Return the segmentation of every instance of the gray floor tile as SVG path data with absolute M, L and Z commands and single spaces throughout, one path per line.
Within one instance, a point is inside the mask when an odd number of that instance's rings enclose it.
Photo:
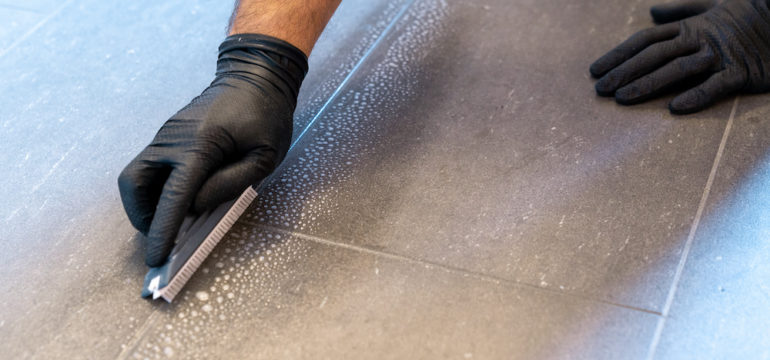
M 170 356 L 187 359 L 436 359 L 441 358 L 478 359 L 640 359 L 658 316 L 570 298 L 558 294 L 492 282 L 444 269 L 323 244 L 240 224 L 215 251 L 178 301 L 155 314 L 123 358 L 163 358 Z
M 37 23 L 43 19 L 42 15 L 37 13 L 11 8 L 5 8 L 0 5 L 0 23 L 4 24 L 0 28 L 0 53 L 2 53 L 18 39 L 23 36 L 34 27 Z
M 7 295 L 0 302 L 0 352 L 11 359 L 42 353 L 70 357 L 110 358 L 120 351 L 119 344 L 126 343 L 153 308 L 138 297 L 145 270 L 138 241 L 124 214 L 117 193 L 116 177 L 120 170 L 151 138 L 163 122 L 207 86 L 213 75 L 217 46 L 223 38 L 232 3 L 216 1 L 133 2 L 119 3 L 96 1 L 73 2 L 0 60 L 0 72 L 7 75 L 0 84 L 0 129 L 3 138 L 0 147 L 0 259 L 0 291 Z M 346 75 L 345 70 L 366 52 L 399 9 L 397 2 L 346 1 L 340 12 L 347 18 L 336 18 L 311 58 L 313 69 L 305 85 L 315 92 L 303 95 L 302 110 L 317 105 Z
M 661 311 L 732 105 L 729 101 L 692 117 L 671 117 L 665 110 L 665 99 L 628 109 L 594 96 L 586 69 L 592 60 L 630 34 L 649 25 L 647 9 L 654 1 L 505 1 L 417 0 L 405 14 L 401 12 L 410 1 L 345 0 L 310 58 L 311 72 L 303 85 L 295 123 L 295 138 L 325 109 L 266 188 L 257 203 L 173 305 L 149 303 L 137 297 L 145 270 L 139 241 L 123 214 L 115 182 L 118 171 L 148 142 L 160 124 L 208 84 L 232 3 L 212 0 L 114 2 L 74 0 L 0 59 L 0 94 L 0 293 L 0 358 L 20 358 L 203 357 L 351 357 L 566 358 L 644 358 L 659 316 L 606 302 Z M 769 357 L 762 347 L 767 320 L 766 245 L 767 131 L 765 97 L 744 98 L 707 208 L 658 349 L 659 357 Z M 41 0 L 18 3 L 0 0 L 0 17 L 19 24 L 0 29 L 0 49 L 16 40 L 65 2 Z M 332 102 L 326 103 L 355 67 L 357 71 Z
M 131 147 L 138 148 L 151 137 L 157 122 L 185 101 L 174 96 L 192 96 L 188 89 L 203 84 L 202 76 L 184 76 L 212 63 L 200 61 L 172 67 L 167 60 L 174 53 L 189 52 L 187 59 L 203 59 L 203 44 L 210 45 L 221 35 L 228 9 L 209 6 L 209 12 L 179 16 L 173 7 L 153 6 L 146 2 L 128 5 L 94 1 L 68 7 L 0 60 L 1 73 L 10 74 L 1 85 L 3 111 L 0 117 L 3 132 L 0 189 L 4 203 L 0 207 L 1 288 L 4 294 L 0 316 L 3 357 L 16 358 L 43 353 L 66 357 L 106 358 L 120 353 L 119 344 L 132 336 L 136 325 L 150 314 L 152 307 L 137 296 L 145 270 L 134 234 L 122 211 L 116 188 L 116 177 L 121 167 L 132 155 Z M 181 88 L 169 87 L 176 78 Z
M 657 354 L 659 359 L 770 359 L 770 347 L 767 340 L 770 329 L 770 232 L 770 122 L 767 115 L 770 110 L 765 96 L 741 97 L 738 114 L 734 121 L 699 228 L 693 240 L 693 245 L 676 292 L 670 315 L 666 322 Z
M 558 11 L 556 2 L 526 2 L 490 1 L 484 5 L 468 2 L 418 1 L 326 113 L 302 145 L 285 162 L 278 179 L 266 188 L 260 205 L 247 215 L 252 221 L 518 281 L 655 311 L 661 309 L 718 146 L 732 103 L 726 102 L 692 117 L 673 117 L 665 109 L 665 99 L 634 107 L 622 107 L 609 100 L 596 98 L 586 71 L 592 59 L 608 49 L 610 42 L 597 36 L 555 37 L 551 33 L 631 33 L 626 21 L 598 22 L 586 13 L 621 12 L 628 4 L 617 2 L 603 6 L 571 4 L 570 12 Z M 563 46 L 581 52 L 545 60 L 546 46 L 555 52 Z M 539 43 L 520 36 L 524 32 L 546 37 Z
M 404 0 L 389 1 L 347 0 L 338 9 L 317 43 L 311 54 L 309 61 L 310 70 L 302 86 L 294 122 L 294 138 L 296 139 L 314 118 L 356 66 L 369 52 L 371 48 L 410 1 Z

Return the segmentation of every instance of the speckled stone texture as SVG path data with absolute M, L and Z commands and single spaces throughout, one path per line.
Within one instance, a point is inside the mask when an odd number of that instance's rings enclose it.
M 295 116 L 294 147 L 253 206 L 214 251 L 172 305 L 139 298 L 145 268 L 140 239 L 123 214 L 116 183 L 117 173 L 151 138 L 165 120 L 209 84 L 232 3 L 212 0 L 107 2 L 92 0 L 0 2 L 0 44 L 0 174 L 0 339 L 0 358 L 171 358 L 444 359 L 662 359 L 747 358 L 770 359 L 763 334 L 770 332 L 768 268 L 770 149 L 767 95 L 728 99 L 702 113 L 684 117 L 670 116 L 665 107 L 670 96 L 628 108 L 596 96 L 587 70 L 591 62 L 631 34 L 651 25 L 648 10 L 656 1 L 444 0 L 345 0 L 313 52 Z

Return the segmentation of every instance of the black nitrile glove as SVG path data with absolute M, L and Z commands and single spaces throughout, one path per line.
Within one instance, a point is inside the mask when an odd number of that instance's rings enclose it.
M 653 7 L 651 13 L 656 22 L 666 24 L 640 31 L 592 64 L 590 70 L 594 77 L 601 77 L 595 86 L 598 94 L 604 96 L 614 96 L 618 103 L 628 105 L 641 102 L 657 95 L 683 80 L 707 77 L 705 81 L 674 98 L 668 106 L 672 113 L 682 114 L 700 111 L 725 96 L 739 92 L 761 93 L 770 90 L 770 11 L 766 0 L 726 0 L 719 3 L 711 0 L 680 1 L 680 2 Z
M 152 142 L 123 170 L 118 179 L 120 192 L 124 207 L 133 226 L 147 236 L 146 264 L 151 267 L 162 266 L 173 247 L 175 238 L 183 220 L 190 211 L 201 212 L 237 197 L 247 186 L 255 184 L 271 173 L 283 159 L 289 148 L 292 136 L 293 115 L 300 86 L 307 71 L 307 58 L 303 52 L 288 43 L 268 36 L 252 34 L 240 34 L 229 37 L 220 45 L 216 76 L 211 85 L 163 125 Z

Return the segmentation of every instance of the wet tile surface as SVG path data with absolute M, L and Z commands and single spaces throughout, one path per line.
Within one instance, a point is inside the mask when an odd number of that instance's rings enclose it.
M 770 145 L 770 122 L 766 116 L 770 110 L 765 96 L 742 97 L 707 204 L 671 308 L 670 316 L 666 322 L 657 354 L 659 359 L 770 359 L 770 349 L 767 345 L 767 335 L 770 331 L 770 265 L 768 258 L 770 250 Z
M 345 0 L 313 52 L 295 118 L 295 139 L 308 129 L 258 200 L 173 305 L 143 301 L 138 295 L 145 271 L 140 242 L 122 211 L 115 182 L 118 172 L 150 139 L 161 124 L 209 83 L 231 3 L 212 0 L 114 3 L 91 0 L 25 2 L 23 11 L 0 2 L 0 18 L 22 19 L 19 11 L 36 18 L 28 24 L 0 29 L 0 48 L 46 18 L 44 25 L 0 57 L 0 93 L 0 199 L 0 305 L 0 353 L 9 358 L 342 358 L 365 355 L 375 358 L 645 358 L 679 262 L 731 110 L 730 100 L 695 116 L 670 117 L 663 99 L 627 109 L 595 96 L 586 70 L 591 61 L 633 32 L 650 25 L 646 9 L 656 1 L 541 1 Z M 761 335 L 767 321 L 767 235 L 768 136 L 766 97 L 743 98 L 706 208 L 657 350 L 659 358 L 766 357 Z
M 179 302 L 160 310 L 124 357 L 140 359 L 173 356 L 185 359 L 226 358 L 398 359 L 413 358 L 504 359 L 515 355 L 522 358 L 553 359 L 641 358 L 657 317 L 653 315 L 566 297 L 542 291 L 499 283 L 440 268 L 323 244 L 242 224 L 236 227 L 205 263 L 200 273 L 187 288 Z
M 595 6 L 571 5 L 571 12 L 558 11 L 556 2 L 487 2 L 487 6 L 462 2 L 418 1 L 372 58 L 367 71 L 359 72 L 298 151 L 285 162 L 280 180 L 267 189 L 259 207 L 246 216 L 252 221 L 498 277 L 654 311 L 661 309 L 732 106 L 728 101 L 695 117 L 673 117 L 666 112 L 664 99 L 628 109 L 596 97 L 586 73 L 591 60 L 585 54 L 600 54 L 612 45 L 586 38 L 562 37 L 570 33 L 630 33 L 625 23 L 597 23 L 571 14 L 595 11 Z M 559 41 L 571 43 L 564 51 L 573 55 L 547 58 L 548 46 Z M 544 37 L 537 42 L 520 38 L 524 32 Z M 601 11 L 621 11 L 627 4 L 616 3 Z
M 0 59 L 1 73 L 15 75 L 2 82 L 2 142 L 0 191 L 4 200 L 0 210 L 1 288 L 4 294 L 0 316 L 3 356 L 19 358 L 40 353 L 80 356 L 86 347 L 91 358 L 113 357 L 120 351 L 119 344 L 132 336 L 136 329 L 154 308 L 136 296 L 144 272 L 137 240 L 122 211 L 115 180 L 121 166 L 129 160 L 132 152 L 151 137 L 157 123 L 185 101 L 175 96 L 191 97 L 191 83 L 203 83 L 203 77 L 184 76 L 201 72 L 204 56 L 170 71 L 157 71 L 172 52 L 186 51 L 212 43 L 221 33 L 221 19 L 227 17 L 227 9 L 210 6 L 207 14 L 187 12 L 182 17 L 173 8 L 151 7 L 145 2 L 119 5 L 93 1 L 72 4 Z M 181 89 L 167 88 L 173 78 L 181 79 Z M 178 38 L 188 39 L 185 43 L 169 41 Z
M 293 136 L 295 140 L 301 135 L 304 130 L 333 96 L 339 87 L 356 68 L 363 59 L 368 56 L 370 50 L 394 21 L 411 2 L 406 0 L 388 1 L 373 1 L 357 0 L 347 2 L 339 7 L 312 52 L 309 61 L 310 71 L 303 83 L 295 116 Z
M 0 59 L 0 72 L 11 75 L 0 84 L 2 142 L 0 146 L 0 195 L 0 253 L 0 288 L 7 296 L 0 301 L 0 335 L 5 339 L 0 347 L 4 355 L 15 358 L 38 354 L 81 354 L 83 346 L 89 349 L 88 357 L 102 358 L 116 355 L 154 308 L 138 296 L 145 271 L 138 239 L 124 215 L 117 192 L 116 178 L 121 168 L 149 141 L 162 122 L 197 94 L 211 81 L 217 51 L 232 4 L 210 1 L 164 3 L 138 2 L 117 4 L 94 1 L 81 1 L 70 4 L 51 20 Z M 317 106 L 346 75 L 355 64 L 399 10 L 399 3 L 381 1 L 357 12 L 343 7 L 340 12 L 350 16 L 335 19 L 311 58 L 314 69 L 306 83 L 313 93 L 302 97 L 301 109 Z M 345 5 L 361 8 L 360 2 L 350 1 Z

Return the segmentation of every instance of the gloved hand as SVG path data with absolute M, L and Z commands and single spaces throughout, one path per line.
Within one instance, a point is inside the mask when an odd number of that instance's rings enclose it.
M 121 173 L 118 180 L 120 192 L 125 210 L 132 224 L 147 237 L 146 265 L 156 267 L 164 263 L 174 245 L 174 240 L 184 218 L 190 211 L 201 212 L 237 197 L 247 186 L 255 184 L 272 172 L 283 159 L 289 148 L 292 135 L 293 115 L 300 86 L 307 71 L 307 57 L 303 52 L 286 42 L 264 35 L 241 34 L 228 37 L 220 46 L 215 78 L 209 87 L 165 123 L 157 133 L 154 139 Z
M 666 24 L 640 31 L 596 61 L 590 68 L 591 75 L 600 79 L 595 85 L 597 93 L 602 96 L 614 96 L 618 103 L 628 105 L 644 101 L 659 94 L 674 85 L 688 79 L 707 77 L 705 81 L 675 97 L 668 106 L 672 113 L 682 114 L 700 111 L 725 96 L 739 92 L 761 93 L 770 90 L 770 12 L 767 0 L 726 0 L 719 2 L 711 0 L 679 1 L 681 2 L 653 7 L 651 13 L 656 22 Z

